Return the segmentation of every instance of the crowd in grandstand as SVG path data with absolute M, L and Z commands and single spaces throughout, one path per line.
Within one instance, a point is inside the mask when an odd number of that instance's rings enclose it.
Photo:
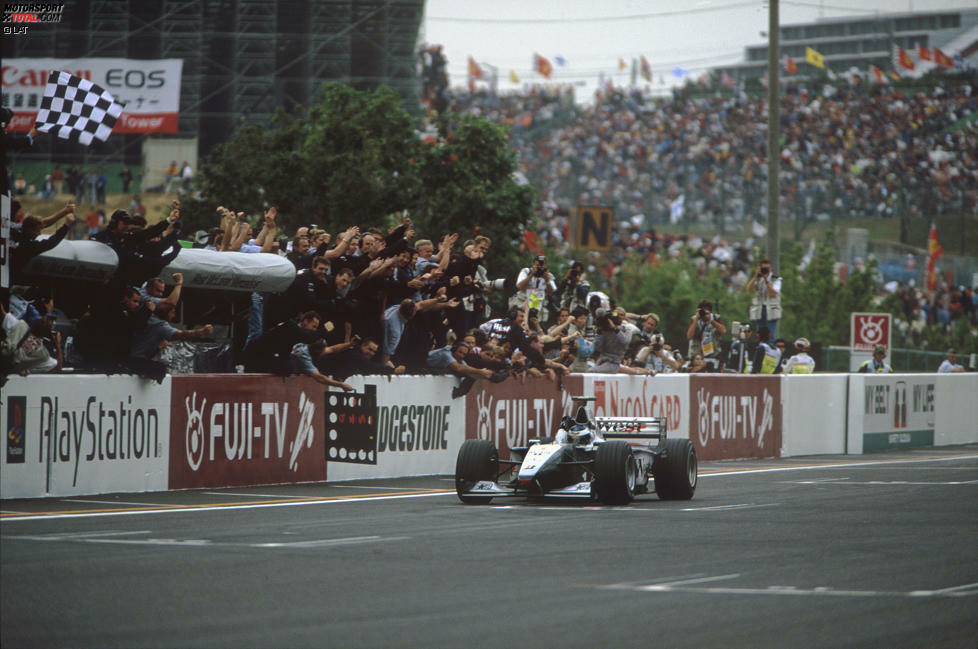
M 508 125 L 520 153 L 520 170 L 541 189 L 545 202 L 538 236 L 549 247 L 563 252 L 568 241 L 566 207 L 575 204 L 613 205 L 624 226 L 616 229 L 612 253 L 575 264 L 559 279 L 548 270 L 545 258 L 529 259 L 507 298 L 508 312 L 491 319 L 486 295 L 503 287 L 487 282 L 491 243 L 485 236 L 459 242 L 457 234 L 417 232 L 409 219 L 387 231 L 362 223 L 332 232 L 306 226 L 283 233 L 274 206 L 254 223 L 243 213 L 221 207 L 213 228 L 197 234 L 196 245 L 217 251 L 285 256 L 296 268 L 295 280 L 284 292 L 251 294 L 246 334 L 228 353 L 246 372 L 303 373 L 325 384 L 347 389 L 352 374 L 447 372 L 462 378 L 459 394 L 477 380 L 503 381 L 512 376 L 539 375 L 557 381 L 568 372 L 593 371 L 639 373 L 718 370 L 723 357 L 737 371 L 780 371 L 792 347 L 804 361 L 808 342 L 777 339 L 777 316 L 751 317 L 759 344 L 721 357 L 718 344 L 727 327 L 705 300 L 687 327 L 686 340 L 665 341 L 656 314 L 635 314 L 579 281 L 584 271 L 613 277 L 625 258 L 691 257 L 700 269 L 717 268 L 731 291 L 754 290 L 758 272 L 749 245 L 657 234 L 652 225 L 674 218 L 676 200 L 684 196 L 684 218 L 706 220 L 761 215 L 765 193 L 765 115 L 762 101 L 748 98 L 650 99 L 638 93 L 611 92 L 585 110 L 575 109 L 563 89 L 500 97 L 483 94 L 452 97 L 456 108 Z M 976 92 L 967 84 L 907 96 L 895 91 L 873 95 L 838 87 L 817 96 L 798 88 L 782 100 L 782 174 L 787 209 L 885 217 L 895 215 L 902 192 L 913 191 L 917 199 L 902 206 L 909 214 L 978 211 L 978 131 L 973 120 L 957 129 L 962 117 L 978 112 Z M 148 225 L 140 198 L 106 218 L 100 212 L 99 173 L 56 168 L 52 176 L 66 183 L 69 195 L 92 205 L 84 220 L 76 218 L 74 202 L 45 219 L 25 214 L 14 201 L 11 269 L 13 284 L 27 287 L 35 278 L 24 275 L 31 259 L 66 238 L 90 238 L 113 248 L 120 261 L 114 277 L 83 309 L 72 310 L 70 327 L 52 327 L 57 313 L 50 288 L 42 283 L 10 296 L 10 314 L 4 314 L 4 359 L 8 371 L 48 371 L 70 366 L 82 370 L 131 372 L 160 379 L 168 369 L 159 352 L 172 342 L 210 339 L 216 330 L 208 324 L 184 331 L 174 326 L 180 312 L 182 277 L 159 274 L 179 253 L 179 206 L 158 224 Z M 897 293 L 913 330 L 965 317 L 978 327 L 973 290 L 944 286 L 932 293 L 902 284 Z M 174 165 L 167 178 L 189 184 L 193 171 Z M 551 129 L 544 137 L 530 141 L 530 129 Z M 48 239 L 37 237 L 48 226 L 58 227 Z

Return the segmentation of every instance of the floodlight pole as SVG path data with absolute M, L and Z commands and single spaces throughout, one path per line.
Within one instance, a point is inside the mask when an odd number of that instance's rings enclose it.
M 780 275 L 779 191 L 780 151 L 779 142 L 780 138 L 779 57 L 779 0 L 768 0 L 769 5 L 768 88 L 767 102 L 768 106 L 768 123 L 767 152 L 768 160 L 767 209 L 766 213 L 767 229 L 767 257 L 771 262 L 773 274 Z

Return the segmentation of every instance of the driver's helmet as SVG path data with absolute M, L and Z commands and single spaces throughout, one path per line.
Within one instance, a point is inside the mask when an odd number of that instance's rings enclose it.
M 591 438 L 591 432 L 588 426 L 584 424 L 577 424 L 570 428 L 569 436 L 572 440 L 578 443 L 587 443 Z

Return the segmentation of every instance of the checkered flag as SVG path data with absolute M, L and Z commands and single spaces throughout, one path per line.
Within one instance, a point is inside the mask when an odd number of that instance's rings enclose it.
M 51 71 L 37 117 L 36 127 L 38 131 L 47 132 L 56 127 L 58 138 L 75 140 L 86 146 L 92 144 L 93 137 L 105 142 L 123 110 L 123 105 L 119 103 L 103 88 L 89 81 L 62 71 Z

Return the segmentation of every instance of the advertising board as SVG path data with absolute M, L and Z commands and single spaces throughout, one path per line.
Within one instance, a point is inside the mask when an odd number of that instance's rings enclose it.
M 13 58 L 4 60 L 2 68 L 2 83 L 5 105 L 15 112 L 8 130 L 26 132 L 34 126 L 50 71 L 65 71 L 101 86 L 126 107 L 113 128 L 113 133 L 177 133 L 183 59 L 142 60 L 121 58 L 93 58 L 71 59 L 45 58 Z
M 2 412 L 5 441 L 0 486 L 3 498 L 75 495 L 80 494 L 165 490 L 167 485 L 168 435 L 170 420 L 169 378 L 161 384 L 148 380 L 125 376 L 80 377 L 67 375 L 12 377 L 4 387 Z
M 276 377 L 265 375 L 181 375 L 172 378 L 172 422 L 170 440 L 169 488 L 174 489 L 320 481 L 326 479 L 326 458 L 323 386 L 307 377 Z
M 780 456 L 782 427 L 781 376 L 746 376 L 694 374 L 690 376 L 690 438 L 696 447 L 698 459 L 709 460 Z

